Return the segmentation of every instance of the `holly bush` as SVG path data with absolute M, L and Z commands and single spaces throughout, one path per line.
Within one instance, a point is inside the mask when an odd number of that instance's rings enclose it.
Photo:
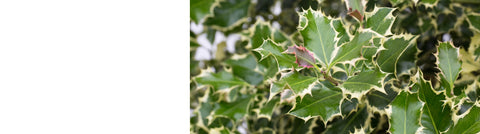
M 190 0 L 190 19 L 191 23 L 190 40 L 190 133 L 388 133 L 480 133 L 480 1 L 473 0 L 308 0 Z

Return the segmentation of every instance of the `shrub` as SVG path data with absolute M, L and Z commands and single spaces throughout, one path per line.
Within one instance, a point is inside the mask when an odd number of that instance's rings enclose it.
M 190 9 L 191 26 L 190 37 L 190 83 L 191 133 L 401 133 L 480 133 L 480 2 L 473 0 L 371 0 L 367 1 L 355 0 L 338 1 L 334 0 L 259 0 L 255 1 L 243 0 L 191 0 Z

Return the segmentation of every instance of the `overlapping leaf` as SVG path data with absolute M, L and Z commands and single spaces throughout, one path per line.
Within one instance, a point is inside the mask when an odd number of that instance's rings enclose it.
M 446 133 L 451 134 L 470 134 L 479 133 L 480 131 L 480 107 L 474 106 L 473 107 L 468 114 L 464 117 L 458 120 L 458 122 Z
M 473 14 L 469 14 L 467 17 L 470 23 L 471 26 L 472 24 L 472 28 L 478 32 L 480 32 L 480 14 L 472 13 Z
M 384 94 L 383 92 L 376 90 L 370 90 L 366 95 L 369 105 L 377 107 L 379 109 L 384 109 L 394 100 L 398 93 L 393 89 L 393 85 L 391 83 L 387 83 L 383 88 L 385 92 Z
M 217 103 L 217 105 L 215 107 L 215 111 L 213 115 L 216 116 L 222 116 L 227 117 L 234 120 L 235 122 L 241 119 L 248 113 L 248 109 L 250 104 L 252 101 L 252 96 L 244 96 L 246 97 L 239 98 L 233 102 L 229 103 L 227 102 L 223 102 Z
M 400 133 L 402 134 L 406 134 L 415 133 L 420 126 L 420 122 L 419 121 L 421 113 L 421 109 L 423 104 L 418 99 L 418 94 L 416 93 L 411 94 L 413 93 L 406 92 L 404 91 L 399 94 L 392 103 L 392 112 L 389 122 L 390 120 L 391 126 L 390 131 L 394 134 Z
M 331 64 L 332 64 L 332 66 L 338 62 L 347 61 L 352 60 L 352 59 L 361 57 L 361 50 L 363 46 L 366 46 L 370 44 L 369 40 L 370 41 L 372 39 L 373 33 L 370 31 L 364 30 L 366 31 L 361 31 L 357 33 L 351 41 L 346 43 L 341 46 L 340 47 L 334 58 L 334 59 Z
M 363 22 L 364 15 L 365 7 L 364 7 L 366 3 L 365 0 L 346 0 L 347 9 L 349 10 L 349 15 L 353 16 L 354 17 L 361 22 L 362 20 Z
M 351 92 L 361 92 L 369 90 L 373 88 L 384 92 L 384 90 L 379 88 L 382 87 L 381 83 L 383 79 L 385 76 L 385 74 L 381 72 L 377 69 L 378 70 L 369 70 L 361 72 L 359 74 L 349 78 L 345 81 L 342 85 L 345 89 Z
M 290 89 L 297 95 L 303 96 L 304 95 L 311 92 L 311 88 L 312 89 L 314 84 L 316 83 L 317 79 L 316 77 L 306 76 L 305 76 L 294 70 L 284 75 L 278 82 L 272 83 L 270 90 L 270 97 L 271 97 L 279 93 L 285 89 Z
M 453 89 L 454 83 L 458 76 L 460 72 L 461 68 L 461 63 L 458 58 L 458 49 L 453 47 L 452 43 L 446 42 L 442 42 L 444 43 L 439 43 L 438 52 L 438 65 L 442 73 L 441 74 L 442 81 L 446 87 L 448 95 L 453 93 Z
M 335 49 L 338 40 L 336 39 L 337 33 L 332 26 L 332 19 L 324 15 L 320 12 L 311 10 L 313 9 L 309 9 L 299 14 L 300 18 L 300 23 L 299 21 L 300 28 L 299 30 L 304 40 L 304 45 L 307 49 L 312 51 L 320 62 L 321 65 L 325 67 L 331 63 L 333 56 L 333 52 Z
M 424 80 L 421 75 L 417 82 L 419 89 L 419 99 L 425 103 L 422 109 L 421 123 L 424 128 L 423 131 L 425 133 L 431 133 L 438 134 L 445 131 L 449 128 L 452 123 L 451 116 L 452 118 L 452 110 L 450 105 L 444 103 L 445 99 L 445 95 L 441 93 L 436 93 L 432 87 L 431 83 Z
M 390 30 L 395 18 L 392 14 L 392 12 L 396 9 L 392 8 L 383 7 L 379 8 L 375 8 L 373 12 L 367 14 L 366 17 L 366 28 L 370 28 L 378 33 L 382 35 L 387 35 L 391 34 L 391 31 Z
M 215 3 L 215 0 L 191 0 L 190 3 L 190 17 L 193 21 L 197 23 L 202 19 L 209 14 L 210 14 L 210 10 L 211 6 Z
M 335 121 L 330 124 L 328 124 L 327 129 L 325 133 L 328 134 L 340 134 L 351 133 L 355 132 L 355 129 L 359 129 L 363 127 L 365 124 L 365 123 L 369 116 L 369 113 L 366 106 L 364 105 L 362 105 L 358 107 L 357 111 L 355 111 L 351 113 L 343 118 Z
M 411 37 L 402 36 L 400 37 L 395 37 L 387 39 L 383 44 L 384 49 L 386 50 L 380 50 L 380 52 L 378 52 L 376 62 L 377 64 L 383 72 L 393 73 L 397 72 L 397 68 L 398 62 L 400 58 L 409 47 L 409 46 L 412 45 L 411 41 L 415 38 Z
M 261 57 L 260 61 L 261 61 L 270 56 L 273 56 L 277 62 L 278 68 L 279 71 L 292 68 L 293 67 L 297 67 L 297 65 L 295 63 L 296 60 L 294 56 L 284 53 L 282 53 L 286 50 L 282 50 L 284 49 L 276 44 L 276 43 L 269 39 L 265 40 L 264 40 L 262 45 L 258 48 L 253 51 L 260 53 Z
M 259 116 L 263 117 L 267 117 L 269 119 L 271 118 L 272 114 L 274 111 L 274 110 L 279 103 L 280 99 L 279 97 L 276 97 L 272 99 L 267 102 L 266 103 L 265 105 L 261 107 L 259 112 Z
M 230 59 L 225 62 L 230 65 L 232 68 L 233 75 L 237 76 L 247 82 L 252 85 L 257 85 L 263 82 L 263 75 L 256 71 L 255 69 L 257 66 L 257 62 L 253 55 L 248 54 L 243 58 L 236 60 Z
M 226 89 L 230 89 L 234 87 L 248 85 L 248 83 L 244 81 L 230 73 L 225 71 L 220 71 L 222 72 L 214 73 L 204 73 L 199 75 L 201 76 L 196 77 L 195 80 L 199 86 L 204 86 L 202 85 L 208 86 L 212 86 L 215 91 L 220 90 Z
M 342 99 L 342 92 L 334 91 L 322 85 L 318 85 L 318 88 L 317 86 L 312 90 L 312 94 L 304 96 L 303 99 L 299 97 L 296 98 L 296 103 L 293 109 L 291 109 L 289 113 L 305 120 L 307 120 L 312 117 L 319 116 L 321 116 L 324 121 L 326 122 L 332 115 L 340 112 L 339 109 L 340 100 Z
M 250 5 L 250 1 L 242 0 L 229 0 L 225 1 L 221 1 L 219 5 L 214 8 L 214 15 L 206 19 L 205 24 L 208 25 L 217 26 L 223 28 L 227 28 L 232 26 L 237 23 L 248 15 L 248 10 Z
M 295 64 L 296 62 L 299 66 L 304 67 L 310 68 L 314 66 L 315 62 L 315 60 L 312 53 L 304 48 L 305 47 L 299 46 L 292 46 L 288 48 L 286 52 L 290 54 L 295 54 L 296 59 Z

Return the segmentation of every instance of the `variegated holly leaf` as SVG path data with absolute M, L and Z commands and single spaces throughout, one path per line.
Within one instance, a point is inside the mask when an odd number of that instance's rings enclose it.
M 259 53 L 260 53 L 261 57 L 260 61 L 261 61 L 270 56 L 272 56 L 274 57 L 276 61 L 278 66 L 278 70 L 280 71 L 292 68 L 293 67 L 299 67 L 295 64 L 295 60 L 296 61 L 294 56 L 284 53 L 282 53 L 286 50 L 282 50 L 284 49 L 276 44 L 276 43 L 269 39 L 265 40 L 264 40 L 263 44 L 258 48 L 253 50 L 255 51 Z
M 243 118 L 248 112 L 248 110 L 249 106 L 253 99 L 253 97 L 251 96 L 243 96 L 242 98 L 238 98 L 233 102 L 227 103 L 229 102 L 223 102 L 223 101 L 216 104 L 214 113 L 213 115 L 214 117 L 219 116 L 227 117 L 234 120 L 236 122 Z
M 418 94 L 416 93 L 412 93 L 414 94 L 404 91 L 398 95 L 392 103 L 392 111 L 390 119 L 391 126 L 390 131 L 394 134 L 400 133 L 405 134 L 415 133 L 420 126 L 420 121 L 419 123 L 421 113 L 421 109 L 423 105 L 421 101 L 418 100 Z
M 366 95 L 369 105 L 377 107 L 377 108 L 382 110 L 386 108 L 395 98 L 398 94 L 393 88 L 393 85 L 390 83 L 388 83 L 384 85 L 383 90 L 384 88 L 385 93 L 382 92 L 377 90 L 370 90 Z
M 343 117 L 343 119 L 341 116 L 337 116 L 337 118 L 342 118 L 337 120 L 328 124 L 327 125 L 327 129 L 325 133 L 326 134 L 339 134 L 354 133 L 356 129 L 365 128 L 366 122 L 369 117 L 369 113 L 367 109 L 367 106 L 361 104 L 358 108 L 347 116 Z
M 195 23 L 199 23 L 203 18 L 209 14 L 210 14 L 210 10 L 212 6 L 215 2 L 215 0 L 191 0 L 190 3 L 190 17 Z
M 194 78 L 198 86 L 211 86 L 215 91 L 227 89 L 231 89 L 238 86 L 243 86 L 248 85 L 248 83 L 244 81 L 230 73 L 225 71 L 220 71 L 222 72 L 214 73 L 209 73 L 205 72 Z
M 396 37 L 395 36 L 388 39 L 382 44 L 385 49 L 378 52 L 376 62 L 377 64 L 383 72 L 394 73 L 396 76 L 396 72 L 398 72 L 399 65 L 398 63 L 400 58 L 405 52 L 412 44 L 412 40 L 415 38 L 413 37 L 404 36 Z
M 264 42 L 264 40 L 268 39 L 272 39 L 271 34 L 272 36 L 272 30 L 270 26 L 265 22 L 261 21 L 257 21 L 250 31 L 252 32 L 251 34 L 250 43 L 252 47 L 252 49 L 255 49 L 261 46 Z
M 471 108 L 469 113 L 464 116 L 464 117 L 459 119 L 457 123 L 451 128 L 449 130 L 447 133 L 450 134 L 472 134 L 479 133 L 480 131 L 480 107 L 474 106 Z
M 421 123 L 424 128 L 423 131 L 425 133 L 433 133 L 438 134 L 448 129 L 452 123 L 452 110 L 450 105 L 444 103 L 446 99 L 444 93 L 436 93 L 432 87 L 431 82 L 423 80 L 423 74 L 419 73 L 421 74 L 418 79 L 417 84 L 419 88 L 419 92 L 418 90 L 420 100 L 424 102 L 424 105 L 422 109 Z
M 250 1 L 242 0 L 228 0 L 226 1 L 222 1 L 216 6 L 215 7 L 213 11 L 213 16 L 208 17 L 205 22 L 206 25 L 215 26 L 217 26 L 221 28 L 228 28 L 238 24 L 242 19 L 247 20 L 244 18 L 246 18 L 248 14 L 248 10 L 250 5 Z
M 470 21 L 471 29 L 477 30 L 475 31 L 480 32 L 480 14 L 478 13 L 472 13 L 467 16 L 469 23 Z
M 338 34 L 337 36 L 339 39 L 336 46 L 340 46 L 342 43 L 350 41 L 350 37 L 347 32 L 345 26 L 342 22 L 342 20 L 337 19 L 333 19 L 335 20 L 332 20 L 332 24 L 336 32 L 337 30 Z
M 439 43 L 438 52 L 438 65 L 441 71 L 441 73 L 442 85 L 445 86 L 446 90 L 447 90 L 447 94 L 453 95 L 453 93 L 454 83 L 458 76 L 460 72 L 461 68 L 461 63 L 458 58 L 458 48 L 456 48 L 449 42 L 441 42 L 443 43 Z
M 379 91 L 385 92 L 382 88 L 381 90 L 382 85 L 381 83 L 386 74 L 383 73 L 377 69 L 378 70 L 368 70 L 360 72 L 359 74 L 349 78 L 341 85 L 348 91 L 352 92 L 362 92 L 367 91 L 373 88 L 378 90 Z
M 232 71 L 234 75 L 242 79 L 252 85 L 257 85 L 262 83 L 264 78 L 263 79 L 263 75 L 255 70 L 255 69 L 257 66 L 257 62 L 254 56 L 250 54 L 246 55 L 245 56 L 245 57 L 239 59 L 233 60 L 235 59 L 230 59 L 225 62 L 230 65 L 232 67 Z
M 311 7 L 310 9 L 304 11 L 299 14 L 300 18 L 299 19 L 299 30 L 304 40 L 304 45 L 307 49 L 313 51 L 314 55 L 319 61 L 323 68 L 328 66 L 332 61 L 332 60 L 338 39 L 336 39 L 338 34 L 332 26 L 332 19 L 326 16 L 322 13 L 318 11 L 314 11 Z
M 302 98 L 298 97 L 296 98 L 296 102 L 295 106 L 291 109 L 289 113 L 305 120 L 309 120 L 310 118 L 318 116 L 322 117 L 323 121 L 326 122 L 331 116 L 340 112 L 339 109 L 339 105 L 342 98 L 342 92 L 336 91 L 334 91 L 320 84 L 317 84 L 312 91 L 311 95 L 307 95 Z
M 296 59 L 295 64 L 296 62 L 299 66 L 304 67 L 311 68 L 315 64 L 315 60 L 312 53 L 309 51 L 304 48 L 306 47 L 298 46 L 291 46 L 290 48 L 289 46 L 286 52 L 286 53 L 291 54 L 295 54 Z
M 366 1 L 364 0 L 345 0 L 347 6 L 348 12 L 349 15 L 354 17 L 361 22 L 363 21 L 365 9 Z
M 366 28 L 369 28 L 378 33 L 382 35 L 388 35 L 392 34 L 390 30 L 394 21 L 395 21 L 395 17 L 392 14 L 392 13 L 395 9 L 396 8 L 391 8 L 383 7 L 379 8 L 375 7 L 375 8 L 372 12 L 368 13 L 366 13 Z
M 317 80 L 317 77 L 305 76 L 301 74 L 295 70 L 292 70 L 292 71 L 288 73 L 283 75 L 280 79 L 280 80 L 271 84 L 270 93 L 270 99 L 275 95 L 279 93 L 285 89 L 291 89 L 295 94 L 300 96 L 303 97 L 306 93 L 310 94 L 313 87 Z
M 431 5 L 435 4 L 438 0 L 419 0 L 423 3 L 430 4 Z
M 372 38 L 373 34 L 371 31 L 365 30 L 366 31 L 361 31 L 357 33 L 351 41 L 341 45 L 332 62 L 330 66 L 332 66 L 339 62 L 347 61 L 352 60 L 352 59 L 361 57 L 361 51 L 363 46 L 367 46 Z
M 265 118 L 270 119 L 273 113 L 275 108 L 279 105 L 280 98 L 278 97 L 276 97 L 272 99 L 267 101 L 260 109 L 259 113 L 259 117 L 267 117 Z

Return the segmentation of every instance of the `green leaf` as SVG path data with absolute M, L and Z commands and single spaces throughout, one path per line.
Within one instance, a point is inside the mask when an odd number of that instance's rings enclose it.
M 345 28 L 345 26 L 342 22 L 341 20 L 337 19 L 333 20 L 332 20 L 333 22 L 332 23 L 335 29 L 338 33 L 337 37 L 340 38 L 338 41 L 336 46 L 340 46 L 341 44 L 350 40 L 350 37 L 347 32 Z
M 311 93 L 311 89 L 312 89 L 318 78 L 309 76 L 305 76 L 294 70 L 290 72 L 281 77 L 279 81 L 272 83 L 270 90 L 270 99 L 275 95 L 279 93 L 285 89 L 290 89 L 297 95 L 303 96 L 304 95 L 308 93 Z
M 369 117 L 369 113 L 367 109 L 367 106 L 363 105 L 360 105 L 357 110 L 353 112 L 341 119 L 335 120 L 337 121 L 330 123 L 332 124 L 328 124 L 325 134 L 344 134 L 353 133 L 356 129 L 365 128 L 366 121 Z
M 360 72 L 359 74 L 349 78 L 345 81 L 342 85 L 345 89 L 351 92 L 361 92 L 369 90 L 372 88 L 374 88 L 380 91 L 384 91 L 385 90 L 379 88 L 382 87 L 381 83 L 383 79 L 385 76 L 385 74 L 381 72 L 377 69 L 378 70 L 369 70 Z
M 439 43 L 438 52 L 438 65 L 441 71 L 442 79 L 445 79 L 441 82 L 448 82 L 443 84 L 444 85 L 448 85 L 448 87 L 444 87 L 447 89 L 447 94 L 453 94 L 453 91 L 454 83 L 458 76 L 460 72 L 461 68 L 461 63 L 458 58 L 458 48 L 454 48 L 453 45 L 448 42 L 441 42 L 443 43 Z
M 282 77 L 282 80 L 286 82 L 286 85 L 297 95 L 305 93 L 310 93 L 311 89 L 313 86 L 313 84 L 317 81 L 317 77 L 305 76 L 301 74 L 295 70 L 292 71 L 292 72 L 288 74 L 284 77 Z
M 400 74 L 409 73 L 408 71 L 413 68 L 416 67 L 415 62 L 416 62 L 417 50 L 416 44 L 411 44 L 413 45 L 409 45 L 401 55 L 397 61 L 396 69 L 395 72 L 396 76 L 399 76 Z
M 196 23 L 200 22 L 200 20 L 204 18 L 206 16 L 211 13 L 210 10 L 210 9 L 215 2 L 215 0 L 190 0 L 190 18 Z
M 405 134 L 411 134 L 415 133 L 420 126 L 420 122 L 419 121 L 421 113 L 421 109 L 423 104 L 418 99 L 418 95 L 419 94 L 415 93 L 414 94 L 404 91 L 398 95 L 392 103 L 392 111 L 390 120 L 391 126 L 390 131 L 394 134 L 398 133 Z
M 239 98 L 233 102 L 229 103 L 225 102 L 222 101 L 222 102 L 216 104 L 215 109 L 214 116 L 222 116 L 227 117 L 234 120 L 235 122 L 240 120 L 241 119 L 248 113 L 248 109 L 253 97 L 249 96 L 241 98 Z
M 480 108 L 476 106 L 473 106 L 473 107 L 468 114 L 464 117 L 458 120 L 458 122 L 446 133 L 457 134 L 470 134 L 479 133 L 480 131 Z
M 248 83 L 247 83 L 239 78 L 238 78 L 234 76 L 230 73 L 229 72 L 221 71 L 222 72 L 214 73 L 204 73 L 199 75 L 201 76 L 196 77 L 195 80 L 199 86 L 205 85 L 206 86 L 212 86 L 215 91 L 227 89 L 231 89 L 238 86 L 248 85 Z
M 259 115 L 261 117 L 265 117 L 269 119 L 270 119 L 277 105 L 279 105 L 280 98 L 279 97 L 275 97 L 275 98 L 270 100 L 264 105 L 260 108 Z
M 299 97 L 296 98 L 296 103 L 289 113 L 305 120 L 307 120 L 310 118 L 317 116 L 321 116 L 324 121 L 326 122 L 331 116 L 340 112 L 339 109 L 339 105 L 342 98 L 342 92 L 334 91 L 322 85 L 318 84 L 320 87 L 312 89 L 312 93 L 313 94 L 304 96 L 303 99 Z
M 213 17 L 208 17 L 205 22 L 206 25 L 215 26 L 217 26 L 223 28 L 227 28 L 237 24 L 248 15 L 248 10 L 250 5 L 250 1 L 246 0 L 227 0 L 225 1 L 221 1 L 218 6 L 217 5 L 214 9 L 214 13 Z
M 321 12 L 315 11 L 314 12 L 311 8 L 299 14 L 300 18 L 300 23 L 299 21 L 300 28 L 299 30 L 304 40 L 304 45 L 307 49 L 312 51 L 315 55 L 315 56 L 320 62 L 323 67 L 327 67 L 331 63 L 333 55 L 333 50 L 334 52 L 337 42 L 337 33 L 332 26 L 332 19 L 323 15 Z
M 380 50 L 377 55 L 377 59 L 376 60 L 377 64 L 383 72 L 394 73 L 396 72 L 399 59 L 404 53 L 410 45 L 412 45 L 411 40 L 412 42 L 413 37 L 410 37 L 402 36 L 398 38 L 392 37 L 394 38 L 389 38 L 389 39 L 383 43 L 383 48 L 384 46 L 385 50 Z
M 421 2 L 429 4 L 434 4 L 438 1 L 436 0 L 420 0 Z
M 422 113 L 421 122 L 422 126 L 424 127 L 423 132 L 428 133 L 433 133 L 438 134 L 441 132 L 445 131 L 449 128 L 452 123 L 451 117 L 452 113 L 450 105 L 444 103 L 445 99 L 445 95 L 441 93 L 436 94 L 433 88 L 432 89 L 431 83 L 426 81 L 422 78 L 423 74 L 419 76 L 417 84 L 419 88 L 419 99 L 425 103 L 422 109 Z
M 370 90 L 366 95 L 369 105 L 377 107 L 377 108 L 382 110 L 386 108 L 393 100 L 397 95 L 398 94 L 395 90 L 394 92 L 393 86 L 391 83 L 387 83 L 384 87 L 383 89 L 384 89 L 386 93 L 376 90 Z
M 261 21 L 259 21 L 253 26 L 252 33 L 250 40 L 251 46 L 252 44 L 252 49 L 255 49 L 261 46 L 264 42 L 264 40 L 269 39 L 271 39 L 271 35 L 272 31 L 271 27 L 265 22 Z
M 392 12 L 396 9 L 394 8 L 380 7 L 382 8 L 375 8 L 373 12 L 369 13 L 367 13 L 366 17 L 366 28 L 370 28 L 378 33 L 382 35 L 388 35 L 392 34 L 390 30 L 395 19 L 395 18 L 392 14 Z
M 340 48 L 337 53 L 332 63 L 331 62 L 331 66 L 335 65 L 338 62 L 347 61 L 351 60 L 355 58 L 359 58 L 361 55 L 361 50 L 363 46 L 365 46 L 369 45 L 369 42 L 372 38 L 373 33 L 369 31 L 360 31 L 362 32 L 358 32 L 351 41 L 340 46 Z
M 254 50 L 255 51 L 260 53 L 261 55 L 261 61 L 270 56 L 273 56 L 277 62 L 278 68 L 279 72 L 280 71 L 292 68 L 293 67 L 297 67 L 297 65 L 295 63 L 295 57 L 291 55 L 282 52 L 286 51 L 281 48 L 283 47 L 278 46 L 276 43 L 269 39 L 266 39 L 260 47 Z
M 261 84 L 263 81 L 263 75 L 256 71 L 255 70 L 256 66 L 257 68 L 257 62 L 254 56 L 250 54 L 249 53 L 246 57 L 238 59 L 239 60 L 230 59 L 225 62 L 230 65 L 231 65 L 233 74 L 238 77 L 244 80 L 250 84 L 255 85 Z

